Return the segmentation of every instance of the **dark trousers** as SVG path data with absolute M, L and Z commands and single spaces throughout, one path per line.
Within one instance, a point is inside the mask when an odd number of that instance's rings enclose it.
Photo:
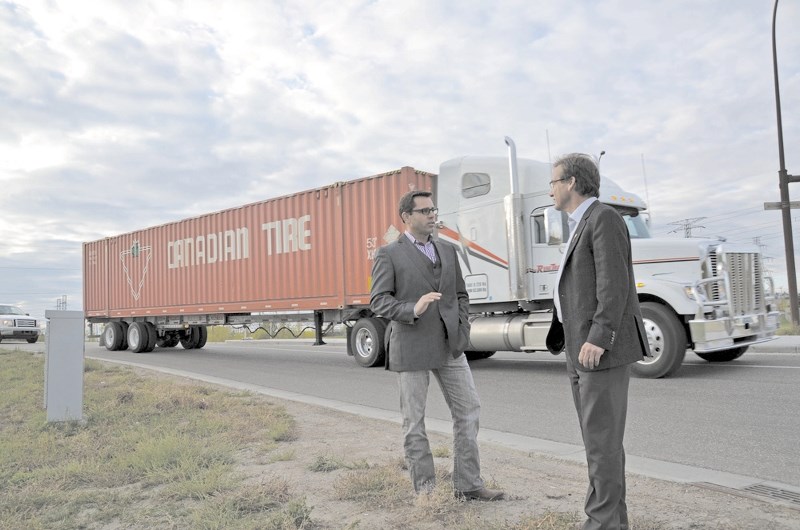
M 587 518 L 582 530 L 628 530 L 625 476 L 625 457 L 623 442 L 626 419 L 630 373 L 629 365 L 598 371 L 581 371 L 576 368 L 567 354 L 567 369 L 586 452 L 588 468 L 589 484 L 585 504 Z

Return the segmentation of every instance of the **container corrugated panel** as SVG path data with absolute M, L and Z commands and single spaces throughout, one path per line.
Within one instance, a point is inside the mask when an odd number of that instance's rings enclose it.
M 380 247 L 396 239 L 405 229 L 399 214 L 398 205 L 400 197 L 407 192 L 415 189 L 432 191 L 433 175 L 405 167 L 397 172 L 380 175 L 368 179 L 346 182 L 344 196 L 348 202 L 344 210 L 346 233 L 345 241 L 347 245 L 344 255 L 350 258 L 345 270 L 344 281 L 345 301 L 347 305 L 363 305 L 369 303 L 369 293 L 371 285 L 371 270 L 375 251 Z
M 368 304 L 373 251 L 403 230 L 396 206 L 401 195 L 410 189 L 432 189 L 434 175 L 408 168 L 333 185 L 100 240 L 84 244 L 84 311 L 88 317 L 113 317 L 332 309 Z

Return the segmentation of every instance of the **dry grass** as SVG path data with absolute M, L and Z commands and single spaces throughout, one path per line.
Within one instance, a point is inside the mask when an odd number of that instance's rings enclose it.
M 0 528 L 102 528 L 107 526 L 144 527 L 248 528 L 257 520 L 277 518 L 274 528 L 301 528 L 290 521 L 307 521 L 310 509 L 304 506 L 304 498 L 288 495 L 288 485 L 282 484 L 276 493 L 274 484 L 265 484 L 259 489 L 244 488 L 240 468 L 245 454 L 256 454 L 266 459 L 280 444 L 297 438 L 295 421 L 280 407 L 248 394 L 224 392 L 203 386 L 140 376 L 129 368 L 110 368 L 92 360 L 85 363 L 84 422 L 47 423 L 41 405 L 43 381 L 43 357 L 37 354 L 0 352 L 0 484 Z

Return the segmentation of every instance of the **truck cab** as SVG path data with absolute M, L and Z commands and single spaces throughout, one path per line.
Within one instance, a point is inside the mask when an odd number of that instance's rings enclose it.
M 567 214 L 555 210 L 549 194 L 550 164 L 516 157 L 511 144 L 509 158 L 466 156 L 443 162 L 438 177 L 439 236 L 458 247 L 472 312 L 471 358 L 484 358 L 496 351 L 546 351 L 544 340 L 552 317 L 555 282 L 568 235 Z M 778 326 L 778 313 L 774 305 L 774 287 L 757 248 L 707 239 L 652 238 L 646 220 L 646 205 L 638 195 L 626 191 L 608 177 L 601 177 L 600 201 L 614 206 L 626 220 L 631 240 L 636 285 L 652 355 L 634 366 L 633 372 L 642 377 L 665 377 L 678 371 L 688 347 L 707 361 L 730 361 L 742 355 L 749 345 L 773 339 Z

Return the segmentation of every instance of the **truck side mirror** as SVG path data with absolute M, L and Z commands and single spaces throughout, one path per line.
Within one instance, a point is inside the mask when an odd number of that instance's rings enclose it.
M 548 245 L 559 245 L 567 241 L 565 236 L 568 232 L 566 217 L 566 214 L 557 210 L 553 207 L 549 207 L 544 210 L 545 224 L 545 237 Z

